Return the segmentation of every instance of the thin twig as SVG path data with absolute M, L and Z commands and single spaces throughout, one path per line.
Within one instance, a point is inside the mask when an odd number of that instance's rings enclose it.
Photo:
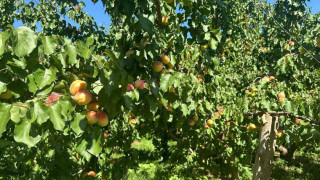
M 159 26 L 161 27 L 162 17 L 160 5 L 160 1 L 159 0 L 155 0 L 157 15 L 157 21 Z
M 105 52 L 101 53 L 98 57 L 98 59 L 96 59 L 92 54 L 92 56 L 96 62 L 100 70 L 101 69 L 104 67 L 101 67 L 98 61 L 100 58 L 104 53 Z
M 171 131 L 167 131 L 167 133 L 170 137 L 176 141 L 180 141 L 180 139 L 174 135 L 173 135 Z
M 29 106 L 25 106 L 21 105 L 13 104 L 13 106 L 20 107 L 24 108 L 29 109 Z
M 295 114 L 283 111 L 279 112 L 273 111 L 266 112 L 262 111 L 258 111 L 256 112 L 250 112 L 243 114 L 246 116 L 261 115 L 266 114 L 266 113 L 271 115 L 272 116 L 288 116 L 296 118 L 307 121 L 311 124 L 319 125 L 320 127 L 320 123 L 319 121 L 315 121 L 313 120 L 302 116 L 296 115 Z

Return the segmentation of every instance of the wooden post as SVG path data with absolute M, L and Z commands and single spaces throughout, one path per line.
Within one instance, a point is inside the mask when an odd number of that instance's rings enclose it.
M 275 149 L 276 139 L 276 135 L 278 123 L 278 116 L 271 116 L 271 115 L 267 113 L 262 115 L 262 122 L 260 134 L 260 145 L 257 151 L 255 159 L 255 163 L 253 175 L 253 180 L 268 180 L 271 178 L 272 164 Z

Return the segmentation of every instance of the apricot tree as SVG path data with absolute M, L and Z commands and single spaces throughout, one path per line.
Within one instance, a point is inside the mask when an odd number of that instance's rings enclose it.
M 24 3 L 5 0 L 0 3 L 0 11 L 7 16 L 0 17 L 0 28 L 0 119 L 0 172 L 5 171 L 8 176 L 18 176 L 22 178 L 61 178 L 91 176 L 101 178 L 116 179 L 129 178 L 137 168 L 144 168 L 152 172 L 160 162 L 173 171 L 179 172 L 176 178 L 191 176 L 189 170 L 208 177 L 232 178 L 251 177 L 255 155 L 259 146 L 259 130 L 265 129 L 265 114 L 275 116 L 278 124 L 274 131 L 278 146 L 288 147 L 307 146 L 311 152 L 319 147 L 319 103 L 320 31 L 319 14 L 311 15 L 307 8 L 304 0 L 285 1 L 278 0 L 273 6 L 262 1 L 210 0 L 101 0 L 112 21 L 109 29 L 98 27 L 92 18 L 83 11 L 84 2 L 60 0 Z M 79 27 L 68 25 L 62 18 L 66 15 L 77 23 Z M 11 26 L 15 20 L 22 20 L 25 26 L 16 29 Z M 41 23 L 42 31 L 36 32 L 36 22 Z M 168 178 L 175 176 L 164 172 Z M 274 139 L 269 143 L 276 144 Z

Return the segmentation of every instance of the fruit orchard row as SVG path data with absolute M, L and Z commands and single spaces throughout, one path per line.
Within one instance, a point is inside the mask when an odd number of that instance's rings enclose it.
M 61 1 L 41 2 L 41 6 L 19 4 L 15 6 L 11 1 L 4 1 L 11 7 L 21 8 L 21 13 L 12 13 L 12 17 L 30 23 L 29 27 L 14 28 L 8 25 L 11 21 L 2 21 L 0 39 L 0 135 L 4 157 L 19 157 L 19 149 L 28 154 L 21 162 L 34 162 L 21 164 L 22 170 L 35 166 L 34 171 L 43 178 L 50 176 L 56 176 L 51 167 L 56 167 L 67 176 L 79 174 L 96 175 L 100 177 L 104 174 L 119 178 L 125 176 L 128 169 L 137 167 L 141 163 L 147 163 L 151 161 L 164 162 L 198 168 L 204 174 L 208 170 L 216 176 L 233 176 L 235 168 L 239 175 L 248 173 L 258 144 L 258 132 L 261 122 L 261 117 L 244 115 L 249 112 L 283 111 L 318 120 L 320 112 L 319 104 L 320 64 L 315 59 L 319 59 L 319 15 L 312 15 L 305 10 L 304 0 L 297 4 L 280 0 L 280 5 L 273 9 L 274 14 L 265 14 L 262 9 L 271 10 L 269 5 L 259 2 L 221 1 L 150 1 L 102 1 L 107 12 L 111 17 L 112 23 L 107 33 L 102 28 L 93 26 L 91 20 L 82 9 L 83 3 L 76 5 Z M 307 121 L 281 116 L 277 144 L 307 146 L 311 152 L 319 145 L 319 127 L 310 125 Z M 69 26 L 56 14 L 57 8 L 80 24 L 79 28 Z M 43 31 L 37 33 L 29 28 L 39 21 L 44 26 Z M 0 159 L 0 163 L 7 162 L 5 168 L 10 169 L 16 158 Z M 283 33 L 275 20 L 292 35 Z M 11 8 L 3 9 L 4 14 L 9 13 Z M 291 15 L 292 8 L 297 13 Z M 298 24 L 303 20 L 304 26 Z M 41 12 L 49 15 L 44 17 Z M 188 26 L 180 25 L 187 22 Z

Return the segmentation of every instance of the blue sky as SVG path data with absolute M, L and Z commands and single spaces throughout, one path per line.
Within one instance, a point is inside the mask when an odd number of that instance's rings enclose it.
M 108 27 L 111 21 L 109 16 L 106 14 L 105 14 L 103 5 L 102 5 L 101 1 L 100 1 L 95 4 L 93 4 L 91 0 L 83 0 L 83 1 L 86 5 L 87 6 L 83 9 L 89 14 L 87 15 L 93 16 L 98 25 L 102 24 L 106 27 Z M 310 0 L 310 2 L 308 2 L 309 7 L 312 9 L 312 13 L 318 13 L 320 10 L 320 0 Z M 14 25 L 16 28 L 21 26 L 23 25 L 21 21 L 18 21 L 14 23 Z M 72 24 L 73 25 L 77 26 L 73 21 L 66 17 L 64 17 L 66 21 Z M 269 3 L 271 3 L 275 2 L 275 0 L 268 0 Z M 32 0 L 25 0 L 25 3 L 28 3 Z

